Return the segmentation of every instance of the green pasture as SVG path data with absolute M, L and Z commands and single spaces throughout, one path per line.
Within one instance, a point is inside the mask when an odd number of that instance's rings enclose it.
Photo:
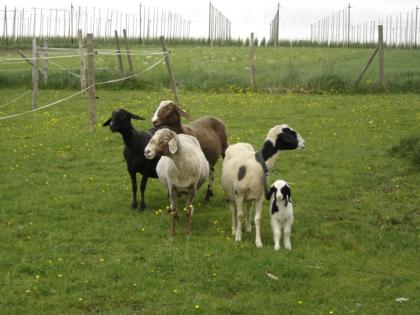
M 333 48 L 311 47 L 257 47 L 256 52 L 256 87 L 258 91 L 281 92 L 288 91 L 326 93 L 360 92 L 367 93 L 382 91 L 391 92 L 420 92 L 420 50 L 414 50 L 390 48 L 385 49 L 385 82 L 382 88 L 378 83 L 378 63 L 376 57 L 358 86 L 355 82 L 373 52 L 373 48 Z M 175 78 L 180 89 L 196 92 L 207 91 L 219 92 L 244 91 L 249 90 L 249 49 L 245 47 L 226 47 L 186 46 L 169 46 Z M 41 80 L 41 87 L 56 88 L 78 88 L 79 80 L 74 74 L 79 75 L 79 59 L 77 50 L 65 51 L 49 51 L 49 79 L 47 85 Z M 31 68 L 14 50 L 2 50 L 0 54 L 0 87 L 31 87 Z M 156 90 L 169 85 L 168 78 L 164 63 L 132 81 L 109 85 L 106 89 L 129 89 Z M 102 82 L 120 77 L 116 55 L 111 55 L 113 46 L 101 47 L 99 42 L 97 49 L 99 54 L 95 55 L 96 81 Z M 161 55 L 147 55 L 162 51 L 159 46 L 138 46 L 132 45 L 134 73 L 142 72 L 161 58 Z M 126 75 L 128 75 L 128 64 L 126 56 L 122 56 Z M 24 50 L 27 56 L 31 55 L 30 50 Z M 4 58 L 18 58 L 18 60 L 9 60 Z M 42 60 L 39 65 L 43 67 Z
M 111 91 L 99 88 L 97 101 L 98 115 L 95 133 L 87 129 L 87 99 L 80 96 L 47 109 L 0 122 L 0 314 L 84 314 L 92 312 L 108 314 L 418 314 L 420 285 L 419 270 L 419 215 L 420 195 L 419 154 L 420 96 L 413 94 L 343 95 L 183 92 L 183 105 L 193 116 L 212 115 L 222 118 L 226 124 L 230 143 L 249 142 L 259 149 L 269 128 L 285 122 L 302 134 L 306 144 L 305 150 L 283 152 L 269 180 L 283 178 L 291 183 L 295 212 L 295 222 L 292 229 L 292 251 L 274 252 L 267 205 L 265 202 L 262 222 L 263 249 L 257 249 L 254 243 L 255 233 L 244 233 L 243 242 L 235 243 L 231 234 L 231 214 L 220 184 L 221 161 L 216 165 L 215 198 L 208 204 L 203 201 L 205 190 L 201 189 L 196 197 L 191 236 L 188 240 L 181 231 L 185 219 L 181 216 L 178 236 L 171 237 L 166 193 L 157 180 L 150 180 L 146 194 L 147 209 L 142 212 L 130 209 L 131 187 L 122 154 L 123 144 L 120 136 L 101 126 L 114 109 L 123 107 L 148 119 L 134 124 L 136 128 L 149 129 L 151 115 L 161 100 L 171 98 L 170 92 L 143 90 Z M 191 51 L 187 48 L 174 50 L 174 65 L 180 83 L 194 79 L 180 73 L 194 75 L 198 62 L 208 72 L 211 68 L 198 53 L 188 61 Z M 0 117 L 30 109 L 30 94 L 0 109 Z M 42 90 L 39 104 L 45 104 L 72 94 L 71 90 Z M 1 89 L 0 105 L 18 97 L 25 87 Z M 358 50 L 353 58 L 348 57 L 349 50 L 340 56 L 343 64 L 362 63 L 369 50 Z M 220 69 L 225 65 L 226 82 L 229 74 L 247 73 L 237 61 L 238 72 L 231 70 L 231 64 L 213 62 Z M 222 59 L 222 50 L 212 49 L 206 55 L 209 61 Z M 304 58 L 288 49 L 278 49 L 275 53 L 288 53 L 292 59 Z M 234 54 L 245 61 L 247 52 L 244 48 Z M 277 276 L 277 281 L 266 276 L 267 271 Z M 259 58 L 271 50 L 258 50 Z M 181 61 L 191 67 L 181 70 Z M 397 298 L 407 298 L 407 302 L 396 302 Z M 317 66 L 302 60 L 316 71 Z

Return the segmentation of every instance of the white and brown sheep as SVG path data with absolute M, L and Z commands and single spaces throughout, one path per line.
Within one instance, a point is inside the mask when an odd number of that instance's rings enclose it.
M 264 168 L 268 171 L 273 167 L 281 150 L 291 150 L 304 147 L 304 140 L 296 131 L 284 124 L 276 126 L 270 129 L 264 142 L 262 149 L 256 152 L 251 144 L 245 143 L 239 143 L 231 145 L 227 148 L 223 164 L 222 175 L 222 186 L 229 199 L 232 216 L 232 226 L 236 241 L 242 241 L 241 222 L 243 218 L 243 209 L 245 204 L 247 213 L 246 228 L 247 232 L 251 231 L 250 215 L 252 202 L 255 204 L 255 223 L 256 235 L 255 242 L 257 247 L 262 247 L 260 227 L 261 213 L 264 200 L 268 194 L 268 189 L 266 185 L 267 176 Z
M 209 163 L 210 169 L 209 182 L 207 192 L 205 198 L 208 201 L 213 194 L 214 167 L 220 156 L 223 158 L 228 145 L 226 128 L 222 120 L 216 117 L 210 116 L 203 116 L 193 121 L 188 125 L 181 125 L 181 116 L 191 121 L 191 116 L 178 105 L 171 101 L 162 101 L 156 111 L 152 119 L 153 125 L 157 128 L 165 127 L 173 131 L 178 134 L 187 134 L 196 137 L 206 158 Z
M 185 232 L 188 236 L 191 232 L 191 217 L 193 208 L 192 206 L 193 198 L 196 192 L 208 178 L 209 174 L 209 165 L 202 151 L 198 140 L 193 136 L 182 134 L 178 134 L 168 129 L 164 128 L 157 131 L 151 139 L 144 150 L 144 154 L 147 159 L 154 159 L 158 156 L 161 156 L 156 168 L 157 175 L 161 183 L 168 191 L 170 202 L 170 208 L 172 216 L 172 222 L 171 231 L 172 235 L 176 235 L 176 222 L 178 218 L 177 208 L 176 204 L 178 193 L 187 193 Z

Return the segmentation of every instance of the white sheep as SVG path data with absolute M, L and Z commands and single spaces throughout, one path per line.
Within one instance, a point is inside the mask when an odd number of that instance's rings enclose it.
M 209 173 L 209 165 L 205 157 L 198 141 L 195 137 L 183 134 L 178 135 L 174 132 L 165 128 L 157 131 L 150 140 L 144 151 L 146 158 L 152 159 L 160 155 L 162 156 L 157 164 L 156 171 L 160 182 L 167 188 L 170 200 L 170 208 L 172 216 L 172 225 L 171 229 L 172 235 L 176 235 L 176 222 L 178 218 L 176 203 L 178 193 L 187 193 L 185 232 L 188 236 L 191 232 L 191 225 L 192 203 L 195 192 L 208 179 Z
M 270 200 L 270 206 L 269 208 L 271 217 L 270 222 L 272 228 L 274 241 L 274 248 L 276 251 L 280 250 L 280 245 L 281 231 L 283 230 L 283 237 L 284 247 L 289 250 L 291 250 L 291 243 L 290 241 L 291 229 L 293 222 L 294 217 L 293 214 L 293 207 L 291 197 L 291 190 L 289 184 L 283 180 L 277 180 L 271 185 L 269 194 Z
M 262 247 L 260 228 L 261 215 L 263 202 L 266 195 L 268 195 L 268 188 L 266 187 L 267 173 L 274 165 L 280 150 L 290 150 L 304 147 L 304 140 L 296 131 L 284 124 L 271 128 L 268 133 L 261 150 L 255 152 L 253 146 L 247 143 L 240 143 L 231 145 L 227 148 L 222 171 L 222 186 L 229 199 L 232 216 L 232 234 L 235 235 L 235 241 L 242 241 L 241 223 L 243 216 L 243 208 L 245 203 L 247 209 L 246 231 L 251 232 L 250 214 L 252 203 L 255 203 L 255 220 L 256 237 L 255 242 L 257 247 Z

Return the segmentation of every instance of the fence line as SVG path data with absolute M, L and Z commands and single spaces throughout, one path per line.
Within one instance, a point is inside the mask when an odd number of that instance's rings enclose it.
M 91 8 L 71 5 L 68 9 L 52 9 L 36 8 L 26 9 L 24 8 L 8 10 L 6 5 L 3 12 L 2 25 L 2 38 L 14 40 L 25 37 L 60 37 L 74 39 L 77 37 L 77 32 L 80 28 L 86 33 L 95 33 L 97 38 L 112 38 L 114 29 L 122 34 L 122 29 L 126 29 L 129 38 L 135 38 L 141 41 L 146 40 L 157 39 L 160 35 L 164 34 L 166 38 L 173 39 L 184 39 L 189 38 L 190 30 L 190 22 L 176 13 L 154 7 L 149 7 L 140 3 L 138 12 L 129 14 L 114 10 L 98 8 L 95 7 Z
M 383 25 L 384 39 L 384 43 L 388 45 L 400 46 L 412 48 L 416 48 L 419 41 L 420 29 L 420 24 L 418 18 L 418 14 L 419 6 L 405 13 L 399 13 L 376 19 L 376 20 L 365 21 L 356 24 L 352 23 L 352 8 L 350 4 L 347 7 L 331 15 L 321 18 L 310 26 L 311 29 L 310 42 L 329 45 L 336 45 L 340 44 L 348 46 L 351 44 L 372 44 L 378 36 L 377 29 L 377 25 Z
M 60 69 L 78 78 L 79 80 L 80 78 L 80 76 L 74 73 L 68 69 L 64 67 L 63 67 L 57 63 L 51 60 L 50 61 L 51 63 L 55 65 Z
M 280 8 L 280 4 L 278 4 L 276 13 L 273 19 L 270 24 L 270 32 L 269 43 L 275 46 L 278 46 L 279 40 L 279 25 L 280 19 L 279 21 Z
M 17 117 L 23 115 L 41 110 L 66 101 L 80 94 L 81 94 L 91 88 L 93 86 L 88 86 L 88 87 L 62 99 L 30 110 L 15 114 L 0 117 L 0 120 L 4 120 Z M 122 78 L 107 81 L 94 84 L 97 86 L 113 83 L 127 80 L 132 78 L 137 77 L 149 71 L 160 64 L 166 59 L 162 58 L 144 70 L 135 74 Z M 27 93 L 30 91 L 32 90 L 28 90 Z
M 219 41 L 223 42 L 231 39 L 231 23 L 229 19 L 225 16 L 210 2 L 209 5 L 209 23 L 208 30 L 209 28 L 208 39 L 208 43 L 213 46 L 214 41 Z
M 0 105 L 0 108 L 3 108 L 14 102 L 15 102 L 22 98 L 26 95 L 31 92 L 31 89 L 28 89 L 28 90 L 18 97 L 9 101 L 4 104 Z

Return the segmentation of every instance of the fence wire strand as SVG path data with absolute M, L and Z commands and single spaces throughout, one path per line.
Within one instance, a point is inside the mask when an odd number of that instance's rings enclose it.
M 38 111 L 66 101 L 86 91 L 92 87 L 94 85 L 92 85 L 88 87 L 62 99 L 42 106 L 35 109 L 30 110 L 19 113 L 6 116 L 0 117 L 0 120 L 4 120 L 17 117 L 26 114 Z M 149 71 L 160 64 L 166 59 L 162 58 L 144 70 L 138 73 L 125 77 L 118 79 L 102 82 L 94 84 L 97 86 L 113 83 L 122 81 L 137 77 Z M 27 93 L 32 90 L 30 90 L 25 93 Z
M 28 90 L 21 95 L 16 98 L 9 101 L 1 105 L 0 104 L 0 108 L 3 108 L 9 105 L 10 104 L 15 102 L 22 98 L 26 95 L 32 90 L 30 89 Z

